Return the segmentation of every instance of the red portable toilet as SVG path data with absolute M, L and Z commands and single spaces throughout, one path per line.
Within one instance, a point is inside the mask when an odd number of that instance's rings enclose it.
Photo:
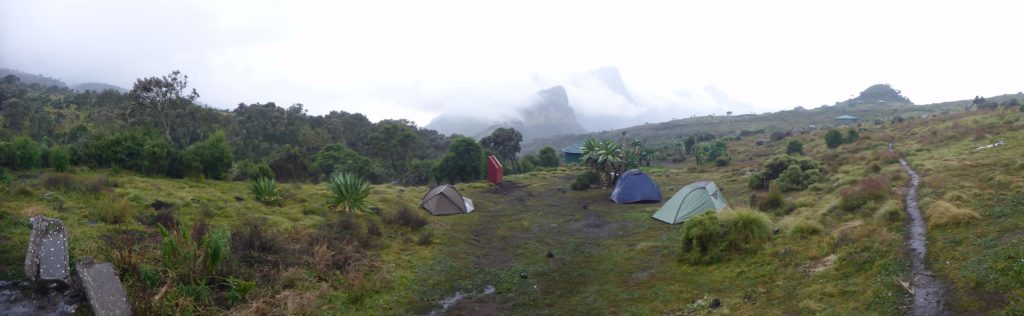
M 501 164 L 496 157 L 492 155 L 493 156 L 488 156 L 487 173 L 487 180 L 492 183 L 496 185 L 502 183 L 503 172 L 503 168 Z

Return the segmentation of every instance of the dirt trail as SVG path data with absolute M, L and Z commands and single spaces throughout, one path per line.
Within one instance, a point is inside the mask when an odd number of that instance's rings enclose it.
M 947 315 L 951 313 L 944 308 L 944 292 L 943 287 L 939 279 L 925 264 L 925 256 L 927 248 L 926 235 L 926 224 L 917 203 L 917 189 L 920 182 L 920 177 L 902 156 L 899 160 L 902 166 L 911 178 L 907 186 L 906 197 L 906 209 L 909 217 L 907 247 L 910 255 L 912 279 L 911 284 L 913 291 L 913 298 L 912 311 L 913 315 Z M 893 145 L 889 143 L 889 151 L 893 152 Z

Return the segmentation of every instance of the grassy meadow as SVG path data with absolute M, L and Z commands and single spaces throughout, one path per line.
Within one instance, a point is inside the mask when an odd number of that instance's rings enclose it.
M 758 146 L 754 142 L 768 135 L 754 135 L 728 142 L 732 163 L 723 167 L 659 161 L 644 169 L 660 186 L 665 200 L 686 184 L 700 180 L 716 181 L 731 207 L 747 207 L 766 194 L 748 188 L 749 175 L 772 157 L 785 153 L 788 140 L 801 139 L 805 153 L 824 167 L 823 179 L 801 191 L 785 192 L 783 206 L 765 210 L 778 230 L 760 247 L 727 251 L 720 263 L 690 264 L 681 259 L 681 225 L 669 225 L 651 218 L 661 203 L 618 205 L 609 200 L 610 189 L 568 190 L 569 185 L 585 167 L 570 166 L 508 176 L 501 187 L 479 182 L 456 185 L 462 194 L 474 200 L 477 210 L 467 215 L 432 217 L 416 206 L 428 187 L 375 185 L 368 200 L 375 210 L 369 214 L 351 214 L 329 208 L 327 185 L 281 183 L 281 206 L 256 202 L 247 182 L 183 180 L 147 177 L 120 170 L 75 168 L 67 173 L 44 171 L 13 173 L 0 198 L 0 279 L 19 279 L 30 227 L 26 218 L 38 214 L 63 219 L 69 232 L 72 261 L 87 256 L 115 263 L 138 314 L 208 314 L 407 315 L 442 311 L 449 314 L 630 315 L 758 314 L 801 315 L 906 315 L 909 292 L 901 283 L 910 281 L 904 246 L 903 192 L 908 178 L 886 146 L 890 141 L 922 176 L 921 206 L 929 222 L 929 264 L 948 286 L 952 308 L 959 313 L 1024 313 L 1024 156 L 1024 114 L 1014 109 L 933 115 L 896 124 L 862 123 L 858 141 L 828 150 L 821 129 Z M 205 272 L 204 284 L 183 280 L 184 273 L 163 264 L 161 225 L 177 223 L 197 241 L 217 230 L 231 230 L 230 255 L 222 264 Z M 466 297 L 443 311 L 439 302 L 458 293 Z M 1006 145 L 978 151 L 974 148 L 1005 139 Z M 848 201 L 868 191 L 876 193 L 854 205 Z M 712 308 L 714 298 L 722 305 Z

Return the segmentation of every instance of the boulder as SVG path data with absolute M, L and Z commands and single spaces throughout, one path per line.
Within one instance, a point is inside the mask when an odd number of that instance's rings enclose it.
M 29 219 L 33 226 L 28 245 L 24 267 L 26 276 L 32 280 L 48 286 L 67 286 L 70 274 L 69 267 L 68 242 L 66 229 L 61 220 L 49 218 L 38 215 Z
M 76 271 L 81 282 L 82 288 L 95 315 L 131 315 L 131 305 L 128 301 L 126 292 L 111 263 L 93 263 L 91 258 L 87 257 L 77 263 L 76 267 Z

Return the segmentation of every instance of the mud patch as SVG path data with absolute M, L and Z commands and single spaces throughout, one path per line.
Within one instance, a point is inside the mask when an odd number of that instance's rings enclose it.
M 630 223 L 626 221 L 608 222 L 594 212 L 587 212 L 582 220 L 575 223 L 573 227 L 580 231 L 586 237 L 594 239 L 606 239 L 623 234 L 623 230 Z

